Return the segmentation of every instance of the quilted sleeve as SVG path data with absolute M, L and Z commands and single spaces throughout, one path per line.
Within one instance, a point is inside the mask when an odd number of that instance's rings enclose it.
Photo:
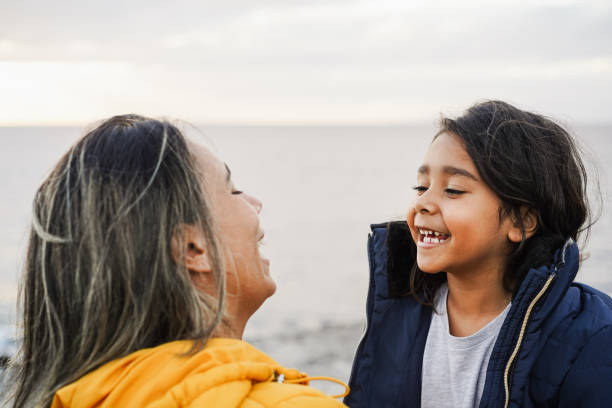
M 568 374 L 561 388 L 559 396 L 559 407 L 601 407 L 612 406 L 612 325 L 608 325 L 599 330 L 587 343 L 578 356 Z

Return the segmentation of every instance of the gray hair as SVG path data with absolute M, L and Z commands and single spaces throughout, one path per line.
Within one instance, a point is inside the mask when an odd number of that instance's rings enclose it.
M 56 391 L 107 362 L 141 349 L 180 339 L 195 339 L 192 352 L 202 348 L 222 319 L 224 306 L 225 280 L 222 251 L 216 237 L 214 224 L 203 181 L 203 174 L 178 128 L 167 122 L 133 115 L 111 117 L 89 132 L 66 153 L 38 190 L 33 204 L 32 225 L 20 291 L 23 320 L 21 349 L 12 364 L 12 405 L 49 407 Z M 171 239 L 181 239 L 178 229 L 184 224 L 196 225 L 203 233 L 213 268 L 216 296 L 207 295 L 195 288 L 185 265 L 172 258 Z

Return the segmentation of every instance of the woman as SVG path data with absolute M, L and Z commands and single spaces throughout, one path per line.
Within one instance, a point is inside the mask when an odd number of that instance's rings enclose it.
M 269 274 L 269 261 L 261 257 L 257 248 L 264 234 L 257 219 L 262 203 L 232 186 L 230 169 L 205 148 L 185 139 L 175 125 L 134 115 L 112 117 L 88 133 L 69 150 L 36 193 L 21 297 L 23 308 L 23 345 L 13 367 L 13 406 L 89 407 L 146 406 L 164 407 L 195 406 L 235 407 L 264 406 L 295 407 L 337 407 L 343 404 L 307 386 L 308 378 L 295 370 L 283 368 L 266 355 L 240 340 L 247 320 L 276 288 Z

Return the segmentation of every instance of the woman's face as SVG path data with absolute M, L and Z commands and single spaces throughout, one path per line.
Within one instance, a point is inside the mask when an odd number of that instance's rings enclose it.
M 231 173 L 227 165 L 221 161 L 205 147 L 192 142 L 190 147 L 204 174 L 206 192 L 219 234 L 219 239 L 225 251 L 225 262 L 227 274 L 227 302 L 228 312 L 231 319 L 247 320 L 269 296 L 275 292 L 276 285 L 269 272 L 270 261 L 260 255 L 259 248 L 265 233 L 259 224 L 259 213 L 263 205 L 257 198 L 236 189 L 231 179 Z

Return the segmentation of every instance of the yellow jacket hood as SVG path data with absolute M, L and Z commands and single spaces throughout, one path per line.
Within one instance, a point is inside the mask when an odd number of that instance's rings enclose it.
M 62 388 L 57 392 L 50 408 L 131 407 L 171 408 L 176 407 L 231 407 L 252 408 L 275 407 L 279 408 L 324 407 L 344 407 L 340 402 L 307 385 L 306 375 L 295 370 L 282 367 L 271 358 L 244 341 L 232 339 L 210 339 L 203 350 L 192 355 L 186 355 L 193 343 L 189 341 L 176 341 L 153 348 L 141 350 L 106 364 L 76 381 Z M 295 384 L 277 382 L 279 377 Z

